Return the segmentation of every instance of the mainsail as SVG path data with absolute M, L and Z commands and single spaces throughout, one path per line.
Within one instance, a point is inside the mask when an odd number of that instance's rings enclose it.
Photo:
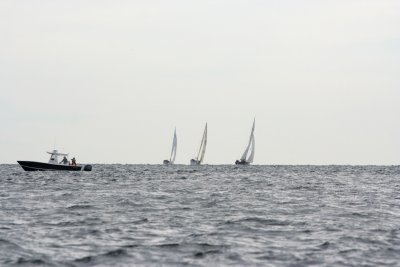
M 255 152 L 255 139 L 253 134 L 253 136 L 251 148 L 251 152 L 247 160 L 248 163 L 252 163 L 254 158 Z
M 254 119 L 252 128 L 250 136 L 248 145 L 245 150 L 241 158 L 240 159 L 241 161 L 245 161 L 251 163 L 253 162 L 255 151 L 255 144 L 254 135 L 255 123 L 255 119 Z M 248 158 L 247 157 L 247 156 L 250 150 L 250 154 Z
M 204 158 L 206 148 L 207 140 L 207 122 L 205 128 L 205 130 L 204 131 L 202 143 L 202 147 L 199 161 L 201 162 L 199 163 L 202 163 Z
M 202 162 L 204 158 L 206 148 L 207 140 L 207 122 L 205 128 L 205 129 L 203 134 L 200 146 L 196 159 L 199 163 L 203 163 Z
M 176 130 L 175 128 L 174 134 L 172 147 L 170 159 L 170 163 L 173 164 L 175 160 L 176 156 L 177 146 L 177 139 Z

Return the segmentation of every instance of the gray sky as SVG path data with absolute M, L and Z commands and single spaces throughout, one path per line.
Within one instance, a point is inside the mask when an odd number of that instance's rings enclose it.
M 141 1 L 57 0 L 1 0 L 0 7 L 0 163 L 13 163 L 17 160 L 47 160 L 46 150 L 52 149 L 55 141 L 57 148 L 77 157 L 78 162 L 97 163 L 160 163 L 169 156 L 174 127 L 177 126 L 178 142 L 177 163 L 187 164 L 198 148 L 204 126 L 208 122 L 209 140 L 204 163 L 213 164 L 232 163 L 240 157 L 248 141 L 253 117 L 256 117 L 256 149 L 255 164 L 399 164 L 400 158 L 400 45 L 400 0 L 336 0 L 332 1 L 264 0 Z

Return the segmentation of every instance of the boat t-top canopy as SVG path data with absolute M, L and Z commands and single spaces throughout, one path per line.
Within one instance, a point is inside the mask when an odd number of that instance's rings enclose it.
M 70 154 L 68 153 L 58 153 L 58 150 L 54 150 L 51 152 L 46 152 L 49 154 L 56 156 L 67 156 Z
M 68 157 L 69 154 L 63 153 L 58 153 L 58 150 L 54 150 L 51 152 L 46 152 L 51 155 L 48 163 L 53 164 L 59 164 L 58 157 L 59 156 Z

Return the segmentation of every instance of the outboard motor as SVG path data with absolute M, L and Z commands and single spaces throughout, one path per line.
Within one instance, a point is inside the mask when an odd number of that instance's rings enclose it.
M 83 171 L 91 171 L 92 169 L 92 165 L 85 165 L 84 164 Z

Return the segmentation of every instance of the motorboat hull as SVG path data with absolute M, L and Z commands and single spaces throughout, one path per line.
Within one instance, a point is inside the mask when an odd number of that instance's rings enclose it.
M 93 166 L 89 165 L 73 165 L 53 164 L 30 161 L 17 161 L 20 165 L 25 171 L 91 171 Z

